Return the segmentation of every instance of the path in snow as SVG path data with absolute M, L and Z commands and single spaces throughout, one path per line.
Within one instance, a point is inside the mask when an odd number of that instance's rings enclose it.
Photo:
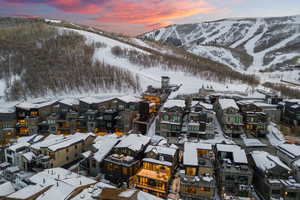
M 250 29 L 248 29 L 248 31 L 246 35 L 240 40 L 239 40 L 233 44 L 232 43 L 231 48 L 235 48 L 247 41 L 252 37 L 253 37 L 255 33 L 258 29 L 262 23 L 260 18 L 258 18 L 257 20 L 256 18 L 256 23 L 252 25 Z

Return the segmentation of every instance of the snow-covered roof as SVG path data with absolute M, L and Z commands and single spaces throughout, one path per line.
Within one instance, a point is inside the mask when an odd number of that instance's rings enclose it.
M 20 171 L 20 168 L 17 166 L 12 166 L 5 169 L 5 171 L 7 171 L 11 173 L 15 173 Z
M 81 185 L 85 185 L 93 183 L 97 182 L 96 181 L 87 177 L 80 175 L 69 170 L 67 170 L 63 168 L 52 168 L 50 169 L 45 169 L 45 170 L 34 175 L 35 176 L 30 177 L 30 181 L 36 184 L 45 185 L 53 185 L 57 183 L 57 181 L 63 182 L 73 186 L 78 187 Z
M 138 193 L 137 200 L 163 200 L 160 198 L 145 192 L 141 191 Z
M 45 101 L 43 102 L 35 102 L 37 103 L 29 102 L 23 102 L 16 105 L 17 108 L 20 108 L 26 110 L 34 109 L 38 109 L 44 107 L 49 106 L 57 102 L 58 101 Z
M 48 137 L 44 138 L 45 139 L 32 145 L 31 144 L 31 148 L 38 150 L 41 148 L 49 147 L 50 146 L 54 144 L 56 144 L 60 142 L 65 139 L 65 136 L 63 135 L 49 135 Z
M 236 145 L 220 144 L 218 144 L 216 145 L 217 151 L 224 152 L 231 152 L 233 156 L 233 160 L 235 163 L 239 163 L 246 164 L 248 163 L 247 157 L 245 152 L 240 146 Z
M 85 158 L 88 158 L 93 154 L 92 151 L 87 151 L 85 153 L 84 151 L 81 155 Z
M 253 138 L 243 138 L 244 143 L 246 147 L 263 147 L 268 145 L 262 143 L 260 140 Z
M 83 97 L 85 98 L 81 98 L 80 101 L 88 104 L 96 104 L 101 103 L 112 100 L 113 99 L 115 99 L 115 97 L 105 97 L 101 98 L 93 97 Z
M 66 105 L 71 106 L 79 105 L 79 100 L 75 98 L 68 98 L 66 99 L 61 100 L 58 102 Z
M 225 110 L 223 109 L 233 108 L 239 110 L 239 108 L 236 103 L 234 99 L 219 99 L 219 102 L 221 109 Z
M 8 147 L 9 150 L 16 151 L 21 148 L 25 147 L 29 147 L 31 145 L 29 143 L 25 142 L 20 142 L 22 143 L 17 143 Z
M 24 153 L 23 156 L 27 161 L 32 161 L 32 160 L 35 156 L 36 155 L 32 152 L 26 152 L 28 153 Z
M 255 102 L 254 105 L 261 108 L 277 108 L 278 106 L 274 104 L 269 104 L 262 102 Z
M 179 107 L 184 108 L 185 106 L 185 101 L 183 100 L 176 100 L 168 99 L 163 106 L 163 108 L 171 108 L 176 106 Z
M 47 169 L 43 171 L 38 173 L 30 178 L 28 179 L 32 182 L 38 185 L 45 186 L 52 186 L 51 188 L 42 195 L 37 198 L 37 200 L 50 200 L 48 199 L 63 200 L 70 196 L 77 188 L 90 185 L 96 183 L 96 181 L 90 178 L 86 177 L 65 169 L 61 168 L 53 168 L 51 169 Z
M 0 107 L 0 113 L 10 114 L 15 112 L 15 107 Z
M 213 105 L 211 104 L 206 103 L 202 102 L 198 102 L 200 103 L 198 104 L 207 110 L 213 110 Z
M 149 143 L 151 138 L 150 137 L 139 134 L 131 134 L 127 136 L 125 136 L 123 137 L 120 142 L 116 147 L 117 148 L 128 148 L 134 151 L 139 151 Z
M 98 151 L 95 153 L 94 153 L 93 157 L 97 162 L 101 162 L 113 148 L 117 143 L 119 140 L 119 139 L 111 137 L 102 136 L 98 136 L 96 139 L 96 141 L 94 145 L 93 143 L 94 149 L 95 147 Z
M 146 148 L 145 153 L 151 152 L 149 151 L 152 151 L 158 154 L 163 154 L 167 155 L 174 156 L 177 150 L 177 149 L 169 147 L 161 146 L 156 146 L 150 145 Z
M 33 134 L 35 135 L 28 136 L 24 136 L 17 139 L 17 143 L 24 143 L 32 141 L 31 140 L 37 136 L 37 134 Z
M 46 189 L 46 187 L 39 185 L 30 185 L 22 189 L 17 191 L 18 192 L 13 193 L 6 197 L 9 197 L 7 198 L 18 199 L 24 199 L 24 200 L 29 198 L 39 193 L 40 192 L 41 192 Z
M 281 161 L 277 156 L 274 156 L 268 153 L 269 152 L 261 151 L 254 151 L 250 153 L 257 167 L 263 171 L 269 170 L 277 166 L 280 166 L 286 169 L 287 170 L 291 170 L 288 166 Z
M 172 166 L 173 164 L 171 162 L 167 161 L 160 160 L 149 158 L 144 158 L 143 161 L 148 162 L 155 163 L 156 164 L 168 166 Z
M 12 183 L 10 182 L 6 182 L 0 185 L 0 198 L 11 194 L 15 192 L 16 191 Z
M 60 149 L 65 148 L 77 143 L 85 140 L 90 136 L 94 136 L 94 134 L 90 133 L 76 133 L 73 135 L 67 136 L 66 139 L 63 140 L 57 143 L 50 146 L 48 146 L 48 149 L 52 151 L 56 151 Z
M 184 165 L 193 166 L 198 166 L 198 157 L 197 150 L 199 149 L 212 150 L 212 146 L 211 144 L 203 143 L 195 143 L 185 142 L 184 144 L 184 148 L 183 163 Z
M 285 143 L 280 145 L 276 148 L 279 150 L 292 158 L 296 158 L 300 156 L 300 146 L 298 145 Z
M 95 198 L 94 197 L 99 195 L 101 192 L 103 188 L 115 188 L 115 187 L 106 183 L 100 182 L 99 182 L 94 185 L 90 186 L 89 188 L 85 189 L 77 195 L 71 199 L 74 200 L 95 200 Z
M 119 97 L 116 98 L 126 103 L 132 103 L 130 102 L 136 103 L 141 101 L 141 97 L 139 97 L 131 95 L 127 95 Z

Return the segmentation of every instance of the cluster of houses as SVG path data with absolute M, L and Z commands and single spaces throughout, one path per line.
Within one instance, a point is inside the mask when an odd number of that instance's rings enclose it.
M 177 90 L 179 86 L 171 85 L 168 77 L 162 77 L 162 88 L 149 87 L 140 97 L 132 96 L 123 96 L 103 98 L 89 97 L 78 99 L 68 99 L 17 104 L 14 109 L 0 109 L 0 130 L 2 147 L 0 169 L 0 199 L 17 200 L 98 200 L 102 199 L 127 200 L 193 199 L 213 200 L 219 197 L 224 200 L 234 199 L 253 200 L 265 199 L 270 200 L 300 200 L 300 144 L 281 141 L 272 146 L 256 142 L 269 134 L 272 122 L 298 127 L 299 113 L 297 100 L 285 100 L 267 92 L 264 99 L 254 98 L 243 98 L 239 95 L 218 94 L 212 92 L 204 97 L 177 99 L 168 99 L 171 92 Z M 244 146 L 235 141 L 244 141 Z
M 32 102 L 23 102 L 18 104 L 11 108 L 0 108 L 0 141 L 2 146 L 10 142 L 15 140 L 19 137 L 28 136 L 36 134 L 44 135 L 55 134 L 71 135 L 77 132 L 85 133 L 90 132 L 99 135 L 104 135 L 108 133 L 114 133 L 118 135 L 122 135 L 127 133 L 133 129 L 144 134 L 148 131 L 149 126 L 160 107 L 166 100 L 171 92 L 177 89 L 180 86 L 171 85 L 169 77 L 162 77 L 161 88 L 155 88 L 151 86 L 140 96 L 127 95 L 123 96 L 101 97 L 86 97 L 77 99 L 73 98 L 52 101 L 46 100 L 36 100 Z

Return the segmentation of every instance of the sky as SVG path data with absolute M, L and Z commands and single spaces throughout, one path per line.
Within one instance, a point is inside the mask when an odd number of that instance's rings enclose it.
M 245 17 L 264 17 L 277 16 L 300 15 L 300 4 L 299 0 L 0 0 L 0 16 L 33 17 L 41 17 L 51 19 L 61 19 L 73 22 L 79 24 L 94 26 L 104 30 L 121 33 L 133 36 L 172 24 L 177 24 L 201 22 L 226 18 Z

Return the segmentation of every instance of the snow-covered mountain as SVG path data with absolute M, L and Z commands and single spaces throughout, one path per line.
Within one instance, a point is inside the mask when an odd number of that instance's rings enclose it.
M 276 70 L 291 66 L 300 65 L 300 15 L 298 16 L 262 18 L 223 19 L 223 20 L 191 24 L 173 25 L 149 32 L 141 36 L 147 38 L 157 40 L 166 41 L 172 44 L 185 49 L 190 52 L 226 65 L 238 71 L 245 71 L 251 73 L 261 70 Z
M 0 77 L 0 102 L 4 100 L 11 91 L 10 100 L 17 100 L 29 99 L 41 97 L 53 98 L 106 95 L 110 94 L 139 93 L 149 85 L 160 86 L 160 76 L 170 76 L 172 83 L 183 85 L 178 93 L 189 93 L 196 92 L 202 87 L 212 87 L 217 90 L 235 90 L 241 92 L 251 93 L 253 89 L 247 84 L 251 83 L 242 75 L 221 64 L 199 57 L 195 58 L 189 57 L 186 54 L 170 47 L 153 42 L 111 34 L 89 27 L 80 26 L 63 22 L 53 22 L 46 20 L 46 25 L 52 27 L 60 33 L 61 37 L 56 37 L 57 33 L 50 30 L 45 31 L 43 27 L 28 27 L 24 24 L 16 29 L 0 29 L 4 33 L 4 37 L 10 38 L 12 34 L 18 39 L 10 43 L 0 39 L 0 60 L 0 67 L 3 73 Z M 40 37 L 38 30 L 30 35 L 25 33 L 33 28 L 39 30 L 44 34 Z M 100 66 L 108 69 L 99 71 Z M 215 69 L 225 69 L 222 73 Z M 25 47 L 29 41 L 30 48 Z M 229 75 L 223 77 L 224 73 Z M 118 79 L 119 74 L 123 75 Z M 100 63 L 95 65 L 92 63 Z

